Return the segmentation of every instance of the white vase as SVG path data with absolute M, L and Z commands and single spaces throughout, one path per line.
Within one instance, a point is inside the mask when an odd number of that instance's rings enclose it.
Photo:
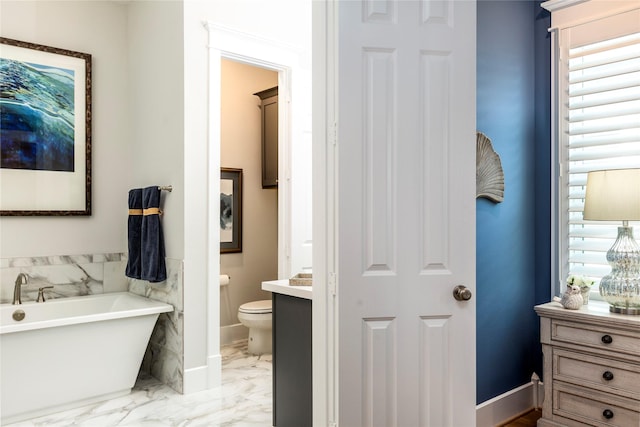
M 589 297 L 590 291 L 591 290 L 590 286 L 580 287 L 582 298 L 583 296 L 583 305 L 587 305 L 589 301 Z

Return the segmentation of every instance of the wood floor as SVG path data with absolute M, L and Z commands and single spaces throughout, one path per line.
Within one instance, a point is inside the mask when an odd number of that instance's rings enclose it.
M 541 416 L 541 410 L 532 410 L 532 411 L 524 415 L 519 418 L 501 426 L 502 427 L 534 427 L 537 425 L 537 421 Z

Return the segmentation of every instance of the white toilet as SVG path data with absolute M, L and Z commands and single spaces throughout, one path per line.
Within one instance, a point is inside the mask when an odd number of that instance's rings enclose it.
M 272 300 L 261 300 L 245 303 L 240 306 L 238 312 L 238 318 L 241 323 L 249 329 L 248 348 L 248 352 L 255 355 L 268 354 L 272 353 Z

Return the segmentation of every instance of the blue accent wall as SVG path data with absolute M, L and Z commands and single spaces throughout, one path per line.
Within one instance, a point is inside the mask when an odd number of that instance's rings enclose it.
M 541 352 L 539 342 L 539 321 L 533 309 L 535 304 L 548 300 L 549 278 L 549 165 L 550 161 L 549 102 L 549 40 L 547 32 L 550 22 L 537 1 L 522 0 L 492 1 L 480 0 L 478 4 L 477 27 L 477 130 L 488 136 L 501 159 L 505 177 L 504 202 L 496 204 L 486 199 L 477 199 L 477 302 L 477 399 L 480 403 L 529 382 L 534 371 L 541 375 Z

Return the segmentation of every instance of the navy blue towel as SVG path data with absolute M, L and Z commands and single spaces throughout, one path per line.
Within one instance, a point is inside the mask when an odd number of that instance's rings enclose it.
M 166 280 L 165 248 L 162 229 L 160 221 L 160 196 L 161 192 L 157 186 L 142 189 L 142 201 L 143 213 L 141 231 L 141 258 L 142 264 L 141 279 L 151 282 L 160 282 Z
M 142 189 L 137 189 L 129 190 L 128 203 L 129 207 L 128 226 L 128 248 L 129 254 L 125 274 L 129 277 L 139 279 L 141 278 L 142 265 L 141 258 L 141 238 L 143 211 L 142 198 Z

